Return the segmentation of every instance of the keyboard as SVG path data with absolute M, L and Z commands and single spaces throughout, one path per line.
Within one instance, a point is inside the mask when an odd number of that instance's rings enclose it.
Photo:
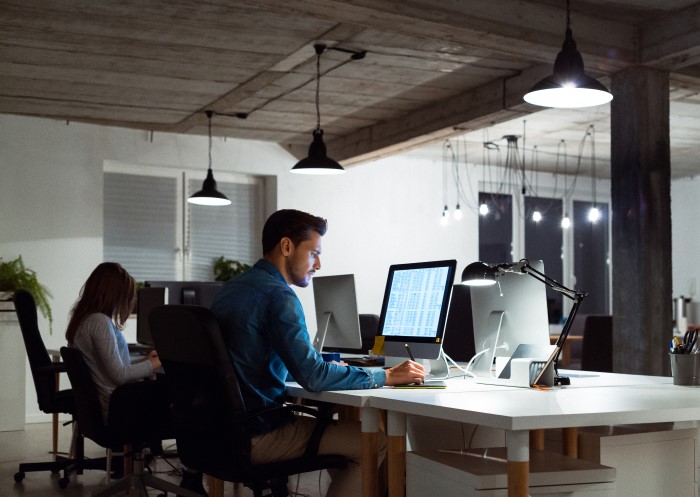
M 384 357 L 343 357 L 341 356 L 340 360 L 351 366 L 364 367 L 379 367 L 384 365 Z

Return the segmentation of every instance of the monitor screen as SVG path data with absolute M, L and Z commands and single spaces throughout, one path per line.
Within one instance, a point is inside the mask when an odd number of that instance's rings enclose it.
M 167 288 L 167 303 L 171 305 L 178 305 L 185 304 L 198 305 L 206 307 L 210 307 L 214 299 L 224 282 L 212 281 L 194 282 L 196 281 L 145 281 L 145 287 L 162 287 Z
M 314 343 L 318 350 L 338 352 L 362 352 L 362 343 L 354 280 L 352 273 L 346 275 L 324 276 L 315 277 L 312 279 L 317 323 L 317 334 Z
M 384 338 L 384 355 L 390 357 L 409 358 L 405 345 L 409 345 L 411 352 L 416 359 L 437 359 L 440 355 L 447 312 L 456 266 L 456 260 L 400 264 L 390 266 L 380 317 L 379 327 L 380 333 Z
M 155 308 L 162 305 L 167 304 L 167 290 L 163 287 L 144 287 L 138 289 L 137 293 L 136 324 L 136 341 L 140 344 L 150 346 L 154 345 L 150 329 L 149 318 L 150 312 Z
M 479 374 L 484 373 L 490 374 L 492 365 L 495 357 L 511 357 L 520 344 L 543 345 L 550 345 L 546 290 L 546 285 L 528 274 L 520 273 L 506 273 L 498 278 L 498 284 L 487 286 L 470 286 L 475 349 L 477 353 L 485 351 L 475 362 L 474 371 Z M 544 273 L 543 261 L 530 261 L 530 265 L 538 271 Z

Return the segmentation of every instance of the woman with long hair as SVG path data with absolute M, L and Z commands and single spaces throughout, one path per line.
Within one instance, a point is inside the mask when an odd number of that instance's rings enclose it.
M 66 333 L 67 344 L 81 351 L 95 381 L 100 399 L 104 421 L 109 426 L 119 426 L 127 433 L 148 444 L 152 450 L 160 450 L 161 439 L 173 438 L 173 433 L 166 389 L 162 381 L 138 381 L 150 377 L 162 366 L 155 350 L 151 351 L 138 361 L 132 362 L 127 343 L 122 331 L 129 316 L 135 307 L 137 292 L 135 279 L 119 264 L 114 262 L 105 262 L 98 265 L 87 279 L 72 310 Z M 202 474 L 185 468 L 180 486 L 206 495 L 202 483 Z
M 117 387 L 145 378 L 151 377 L 161 365 L 155 350 L 150 352 L 140 360 L 132 363 L 126 340 L 121 332 L 136 303 L 136 281 L 119 263 L 105 262 L 98 265 L 87 279 L 73 308 L 66 333 L 67 344 L 81 351 L 90 370 L 97 387 L 105 422 L 108 421 L 109 405 L 112 394 Z

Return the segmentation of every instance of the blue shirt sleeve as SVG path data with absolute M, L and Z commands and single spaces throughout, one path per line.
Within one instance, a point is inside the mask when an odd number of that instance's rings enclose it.
M 263 320 L 265 329 L 272 347 L 279 356 L 294 380 L 307 390 L 315 391 L 359 389 L 377 388 L 383 386 L 386 380 L 386 372 L 380 368 L 372 369 L 341 365 L 325 362 L 320 354 L 312 347 L 309 334 L 307 330 L 302 306 L 298 298 L 291 288 L 285 288 L 272 295 L 268 302 Z

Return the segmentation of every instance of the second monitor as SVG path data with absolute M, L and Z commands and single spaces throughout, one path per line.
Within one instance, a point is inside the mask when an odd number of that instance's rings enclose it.
M 317 333 L 314 342 L 314 346 L 318 351 L 327 350 L 350 352 L 361 352 L 362 342 L 354 280 L 354 276 L 350 274 L 345 275 L 321 276 L 312 278 L 317 324 Z

